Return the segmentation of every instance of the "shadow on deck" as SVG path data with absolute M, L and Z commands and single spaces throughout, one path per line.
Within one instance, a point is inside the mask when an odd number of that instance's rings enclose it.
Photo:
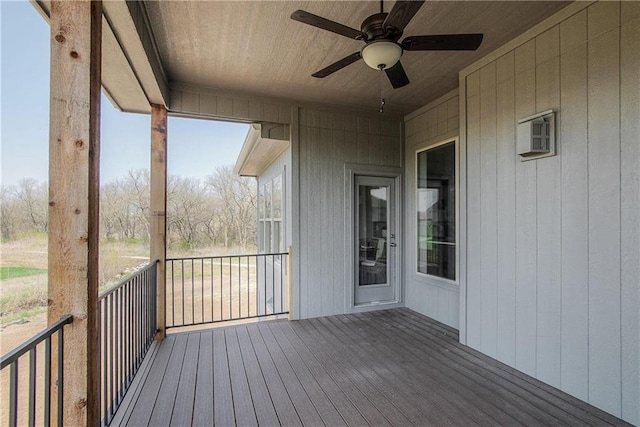
M 279 320 L 193 332 L 172 334 L 152 349 L 111 425 L 178 425 L 262 425 L 393 426 L 416 425 L 622 425 L 622 421 L 570 396 L 458 343 L 457 331 L 406 308 L 360 314 L 335 316 L 291 322 Z

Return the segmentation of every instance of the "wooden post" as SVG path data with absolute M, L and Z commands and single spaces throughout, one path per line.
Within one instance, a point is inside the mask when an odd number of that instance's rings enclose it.
M 62 415 L 65 425 L 100 425 L 100 356 L 98 301 L 99 237 L 99 180 L 102 2 L 84 1 L 52 1 L 50 21 L 51 36 L 49 169 L 48 306 L 48 320 L 50 324 L 66 313 L 74 315 L 74 321 L 64 331 L 64 410 Z
M 164 339 L 166 332 L 166 213 L 167 175 L 167 111 L 165 107 L 160 105 L 152 105 L 151 124 L 151 164 L 150 211 L 151 215 L 150 222 L 150 260 L 159 260 L 157 279 L 157 339 Z
M 289 311 L 288 317 L 289 321 L 293 319 L 293 303 L 292 299 L 293 295 L 293 279 L 292 274 L 293 268 L 293 264 L 292 247 L 288 245 L 287 268 L 287 293 L 288 313 Z

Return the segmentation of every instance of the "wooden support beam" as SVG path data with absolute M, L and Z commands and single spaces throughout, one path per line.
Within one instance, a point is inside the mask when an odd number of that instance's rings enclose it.
M 151 166 L 150 211 L 151 215 L 150 222 L 150 260 L 159 260 L 157 280 L 157 317 L 158 339 L 163 339 L 166 333 L 166 213 L 167 177 L 167 111 L 165 107 L 160 105 L 152 105 L 151 124 Z
M 48 303 L 48 318 L 49 324 L 68 312 L 74 316 L 74 322 L 64 329 L 64 403 L 63 420 L 66 425 L 98 425 L 100 421 L 99 389 L 100 385 L 98 291 L 99 247 L 99 176 L 102 2 L 86 1 L 52 1 L 50 21 L 51 34 L 49 176 Z

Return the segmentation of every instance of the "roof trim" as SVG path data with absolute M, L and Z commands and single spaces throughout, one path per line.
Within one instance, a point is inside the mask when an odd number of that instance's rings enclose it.
M 235 174 L 242 176 L 250 176 L 254 177 L 258 176 L 289 147 L 289 126 L 287 125 L 264 123 L 260 124 L 256 123 L 251 125 L 233 170 Z

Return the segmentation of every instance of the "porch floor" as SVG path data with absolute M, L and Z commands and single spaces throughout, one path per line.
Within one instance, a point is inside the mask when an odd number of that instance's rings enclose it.
M 396 309 L 359 314 L 335 316 L 291 322 L 278 320 L 192 332 L 172 334 L 152 349 L 111 425 L 151 426 L 224 425 L 252 426 L 299 425 L 355 426 L 454 425 L 621 425 L 622 421 L 570 396 L 458 343 L 457 331 L 407 309 Z

